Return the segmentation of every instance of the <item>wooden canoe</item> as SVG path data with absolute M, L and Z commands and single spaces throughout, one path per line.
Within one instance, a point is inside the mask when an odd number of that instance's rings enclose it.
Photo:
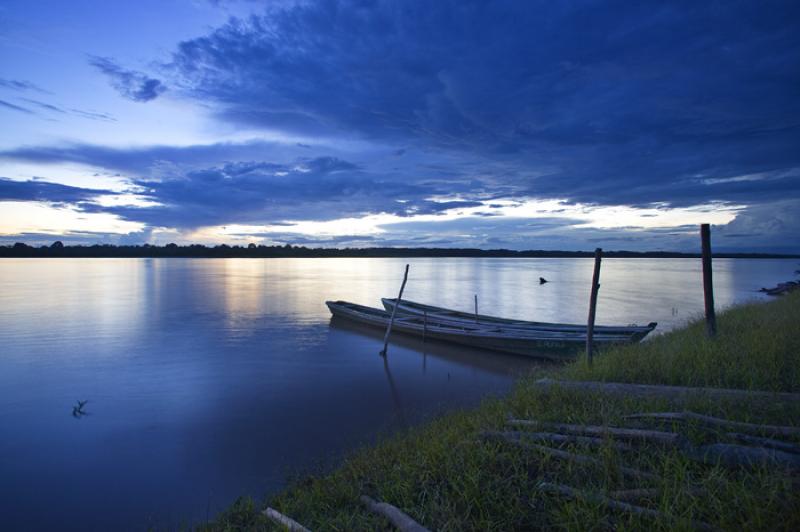
M 510 329 L 493 325 L 458 323 L 430 322 L 421 316 L 399 314 L 395 317 L 393 331 L 430 339 L 455 343 L 483 349 L 487 349 L 520 355 L 557 360 L 567 360 L 575 358 L 579 350 L 585 347 L 586 337 L 585 333 Z M 327 301 L 326 304 L 334 317 L 385 329 L 389 322 L 391 314 L 384 310 L 342 301 Z M 631 342 L 631 335 L 609 335 L 594 338 L 596 345 L 601 346 Z
M 428 323 L 473 324 L 496 326 L 506 329 L 563 332 L 586 334 L 587 326 L 579 324 L 538 322 L 509 319 L 479 314 L 476 321 L 476 314 L 428 305 L 406 300 L 402 300 L 398 308 L 398 315 L 405 315 L 426 316 Z M 656 328 L 657 322 L 652 322 L 645 326 L 634 325 L 620 326 L 595 325 L 594 330 L 594 336 L 616 335 L 630 336 L 633 343 L 640 340 Z M 396 303 L 396 298 L 383 298 L 382 302 L 386 310 L 390 312 Z

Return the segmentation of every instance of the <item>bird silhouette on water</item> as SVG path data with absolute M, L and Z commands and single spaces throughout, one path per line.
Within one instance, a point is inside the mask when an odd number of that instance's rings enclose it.
M 541 277 L 539 277 L 539 283 L 540 285 L 544 284 L 548 282 L 545 278 Z
M 82 417 L 82 416 L 87 414 L 87 412 L 83 411 L 83 408 L 88 401 L 89 400 L 80 401 L 79 399 L 76 406 L 73 406 L 73 410 L 72 413 L 73 417 L 78 418 Z

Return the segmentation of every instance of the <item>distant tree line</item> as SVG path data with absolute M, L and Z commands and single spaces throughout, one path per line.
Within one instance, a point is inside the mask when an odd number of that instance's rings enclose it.
M 470 257 L 538 257 L 561 258 L 593 257 L 593 252 L 587 251 L 533 250 L 518 250 L 498 249 L 486 250 L 471 248 L 411 248 L 389 247 L 351 248 L 311 248 L 287 244 L 282 246 L 268 246 L 252 244 L 245 246 L 223 244 L 211 247 L 197 244 L 182 246 L 172 243 L 162 246 L 146 244 L 140 245 L 112 245 L 106 244 L 65 246 L 62 242 L 56 241 L 52 245 L 35 247 L 24 243 L 16 243 L 10 246 L 0 246 L 0 257 L 63 257 L 68 258 L 91 257 L 126 257 L 130 258 L 149 257 L 263 258 L 284 257 L 312 258 L 339 257 Z M 604 257 L 615 258 L 688 258 L 699 257 L 699 253 L 684 253 L 660 251 L 639 252 L 627 251 L 604 251 Z M 714 253 L 717 258 L 796 258 L 800 255 L 752 253 Z

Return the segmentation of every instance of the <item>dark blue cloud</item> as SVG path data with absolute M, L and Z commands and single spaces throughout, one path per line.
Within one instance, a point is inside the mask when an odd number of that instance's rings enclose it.
M 18 91 L 30 91 L 48 94 L 50 92 L 45 90 L 30 82 L 22 80 L 13 80 L 0 78 L 0 88 L 4 88 L 13 90 Z
M 40 108 L 41 109 L 61 114 L 66 114 L 67 112 L 66 110 L 58 106 L 37 100 L 29 98 L 21 98 L 26 102 Z
M 65 108 L 54 104 L 31 98 L 19 98 L 27 104 L 35 107 L 42 111 L 64 115 L 69 114 L 92 120 L 109 122 L 117 120 L 114 117 L 106 113 L 101 113 L 90 111 L 86 111 L 73 108 Z M 0 100 L 0 105 L 27 114 L 38 114 L 29 108 L 19 106 L 2 100 Z
M 108 113 L 105 113 L 93 111 L 89 111 L 72 108 L 68 111 L 77 116 L 91 120 L 107 122 L 116 122 L 117 120 L 115 117 Z
M 114 60 L 104 57 L 92 56 L 89 61 L 90 65 L 96 68 L 110 79 L 111 85 L 118 91 L 121 96 L 136 102 L 149 102 L 157 97 L 167 89 L 161 81 L 138 71 L 126 69 L 117 64 Z
M 37 180 L 17 181 L 0 177 L 0 201 L 36 201 L 54 203 L 74 203 L 93 200 L 102 195 L 117 194 L 109 190 L 84 188 Z
M 356 164 L 333 157 L 301 158 L 289 164 L 262 162 L 239 162 L 199 169 L 158 181 L 139 179 L 131 181 L 142 196 L 161 205 L 148 207 L 103 207 L 90 204 L 82 205 L 83 210 L 109 212 L 129 220 L 143 222 L 153 226 L 188 228 L 236 223 L 258 224 L 294 220 L 323 220 L 380 213 L 387 213 L 403 216 L 440 213 L 452 209 L 481 205 L 472 201 L 434 201 L 427 198 L 445 190 L 423 184 L 388 179 L 366 172 Z
M 26 114 L 35 114 L 33 111 L 27 108 L 19 106 L 3 100 L 0 100 L 0 107 L 1 107 Z

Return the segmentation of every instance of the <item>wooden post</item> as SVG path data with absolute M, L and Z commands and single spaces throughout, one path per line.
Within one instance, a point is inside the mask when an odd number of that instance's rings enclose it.
M 477 323 L 479 322 L 478 315 L 478 298 L 476 293 L 474 296 L 475 320 L 476 324 Z
M 602 252 L 601 248 L 595 249 L 594 266 L 590 299 L 589 311 L 587 327 L 586 346 L 586 354 L 589 365 L 591 365 L 593 360 L 593 336 L 596 312 L 596 306 L 599 287 L 600 287 L 599 280 Z
M 423 342 L 427 341 L 426 340 L 427 330 L 427 310 L 423 308 Z
M 408 263 L 405 268 L 404 276 L 399 293 L 398 297 L 394 306 L 393 306 L 389 324 L 386 331 L 384 339 L 384 347 L 380 354 L 381 356 L 385 356 L 387 352 L 389 339 L 398 306 L 400 305 L 403 293 L 407 280 L 409 268 Z
M 708 337 L 714 337 L 716 334 L 716 322 L 713 292 L 712 263 L 712 258 L 710 238 L 710 228 L 709 224 L 701 224 L 702 261 L 703 277 L 703 284 L 705 304 L 706 328 Z

